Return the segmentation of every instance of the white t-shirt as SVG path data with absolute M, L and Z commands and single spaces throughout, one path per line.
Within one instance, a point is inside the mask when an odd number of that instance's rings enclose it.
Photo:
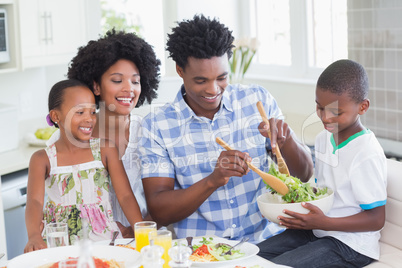
M 326 215 L 330 217 L 343 217 L 353 215 L 366 210 L 385 205 L 387 197 L 386 188 L 387 169 L 386 160 L 383 150 L 373 133 L 366 129 L 357 133 L 336 147 L 332 134 L 325 130 L 317 136 L 315 144 L 315 152 L 316 160 L 315 164 L 316 178 L 318 186 L 327 186 L 335 191 L 333 207 Z M 378 259 L 380 254 L 379 245 L 380 231 L 360 232 L 348 232 L 334 231 L 312 230 L 317 237 L 331 236 L 336 238 L 358 252 L 374 259 Z

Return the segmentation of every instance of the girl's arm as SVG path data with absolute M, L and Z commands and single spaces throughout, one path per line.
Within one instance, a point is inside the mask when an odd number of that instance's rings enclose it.
M 43 239 L 41 234 L 44 226 L 42 222 L 43 218 L 43 210 L 45 191 L 45 180 L 49 173 L 50 164 L 45 150 L 41 150 L 34 153 L 30 159 L 27 189 L 27 200 L 25 214 L 25 219 L 28 236 L 28 241 L 23 252 L 28 252 L 46 248 L 47 246 Z
M 135 222 L 143 221 L 139 206 L 131 188 L 128 178 L 121 160 L 120 160 L 118 152 L 114 144 L 109 141 L 105 141 L 105 146 L 101 148 L 102 161 L 105 167 L 108 171 L 110 175 L 112 184 L 116 194 L 116 196 L 123 211 L 127 219 L 133 228 Z
M 296 218 L 292 219 L 279 216 L 282 225 L 290 229 L 319 229 L 329 231 L 358 232 L 375 231 L 379 230 L 384 226 L 385 220 L 385 205 L 368 210 L 363 211 L 354 215 L 344 217 L 334 218 L 325 216 L 319 208 L 309 203 L 301 204 L 311 211 L 307 214 L 301 214 L 285 210 L 285 213 Z

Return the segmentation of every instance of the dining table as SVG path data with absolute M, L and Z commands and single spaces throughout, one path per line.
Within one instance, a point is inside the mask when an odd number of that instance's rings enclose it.
M 227 263 L 223 262 L 209 263 L 192 263 L 191 268 L 199 267 L 216 268 L 214 267 L 225 268 L 281 268 L 281 267 L 285 268 L 290 266 L 279 265 L 265 259 L 257 255 L 256 251 L 252 252 L 254 253 L 245 258 L 241 258 L 237 260 L 228 261 Z M 116 239 L 116 245 L 121 244 L 126 244 L 128 240 L 134 247 L 136 243 L 129 239 Z M 0 260 L 0 268 L 7 268 L 7 264 L 10 260 L 8 261 L 4 258 Z M 244 250 L 246 251 L 250 248 L 256 248 L 255 246 L 247 242 L 243 244 L 245 246 Z M 101 241 L 95 242 L 95 244 L 107 246 L 109 244 L 109 240 Z M 214 237 L 214 239 L 221 242 L 222 238 Z M 135 268 L 139 267 L 139 265 L 134 265 Z M 178 241 L 180 240 L 173 240 L 173 243 Z M 32 267 L 35 267 L 34 263 Z M 14 258 L 18 258 L 18 256 Z

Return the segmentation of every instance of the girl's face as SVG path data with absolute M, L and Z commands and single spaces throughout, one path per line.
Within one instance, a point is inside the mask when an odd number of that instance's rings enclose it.
M 369 106 L 369 100 L 365 98 L 361 103 L 357 103 L 349 97 L 347 93 L 343 93 L 341 96 L 333 93 L 328 90 L 323 90 L 317 87 L 316 92 L 316 109 L 318 117 L 320 118 L 326 130 L 342 137 L 348 137 L 362 130 L 362 126 L 359 119 L 359 116 L 364 114 L 367 110 Z
M 94 95 L 89 88 L 82 86 L 77 86 L 65 89 L 61 106 L 57 109 L 50 111 L 52 120 L 58 123 L 60 130 L 65 133 L 68 138 L 72 138 L 79 141 L 88 141 L 92 135 L 93 128 L 96 123 L 96 108 Z
M 120 115 L 129 115 L 130 113 L 137 103 L 141 92 L 140 77 L 139 71 L 136 65 L 132 61 L 121 59 L 114 64 L 102 75 L 100 84 L 94 83 L 94 94 L 100 96 L 100 100 L 104 102 L 107 110 Z
M 185 97 L 184 97 L 187 103 L 198 116 L 203 116 L 212 119 L 214 115 L 219 109 L 220 104 L 224 90 L 228 84 L 228 59 L 226 54 L 220 57 L 213 57 L 210 59 L 200 59 L 189 57 L 187 66 L 183 69 L 178 66 L 176 68 L 177 72 L 183 80 L 186 93 Z

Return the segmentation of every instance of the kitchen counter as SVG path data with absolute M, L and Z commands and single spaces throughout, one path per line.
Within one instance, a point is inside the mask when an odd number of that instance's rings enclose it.
M 28 168 L 30 159 L 33 153 L 45 147 L 33 147 L 23 142 L 18 149 L 5 152 L 0 154 L 0 176 L 17 171 Z

